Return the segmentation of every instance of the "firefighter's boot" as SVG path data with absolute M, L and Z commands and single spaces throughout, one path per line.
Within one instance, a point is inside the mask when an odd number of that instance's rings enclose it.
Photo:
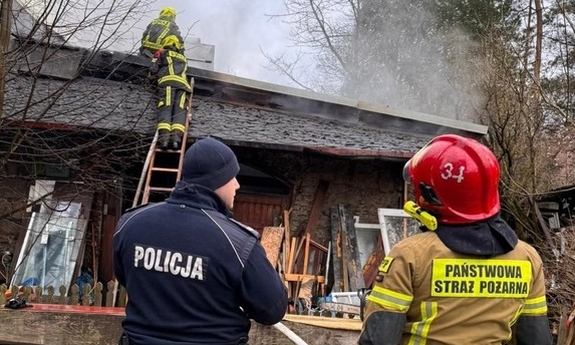
M 158 147 L 161 149 L 166 149 L 169 147 L 170 137 L 170 132 L 167 130 L 161 129 L 159 130 L 158 131 Z
M 172 148 L 176 150 L 180 149 L 182 142 L 183 134 L 184 133 L 178 130 L 172 130 L 171 135 L 171 142 Z

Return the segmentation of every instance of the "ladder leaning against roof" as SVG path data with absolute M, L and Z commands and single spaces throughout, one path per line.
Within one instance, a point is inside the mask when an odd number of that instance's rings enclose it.
M 157 147 L 158 135 L 157 128 L 145 161 L 137 188 L 133 200 L 132 207 L 145 204 L 149 202 L 151 193 L 156 193 L 160 195 L 164 195 L 171 192 L 176 182 L 180 180 L 184 157 L 186 149 L 189 126 L 192 116 L 192 100 L 194 85 L 194 78 L 190 78 L 190 82 L 191 92 L 188 96 L 185 121 L 185 128 L 180 148 L 176 150 L 170 149 L 161 149 Z M 116 278 L 113 285 L 111 301 L 107 306 L 115 306 L 118 300 L 119 283 Z M 164 174 L 172 175 L 172 179 L 164 177 L 164 181 L 169 181 L 159 185 L 152 186 L 152 183 L 156 183 L 155 176 Z M 122 300 L 117 303 L 122 304 Z M 166 183 L 172 183 L 170 186 Z
M 188 96 L 188 102 L 186 111 L 185 128 L 180 149 L 161 149 L 157 147 L 158 135 L 157 128 L 155 134 L 143 167 L 139 183 L 133 201 L 132 207 L 148 203 L 152 193 L 161 195 L 171 192 L 176 182 L 180 180 L 186 147 L 190 121 L 192 116 L 192 99 L 194 84 L 194 78 L 190 78 L 190 86 L 192 91 Z

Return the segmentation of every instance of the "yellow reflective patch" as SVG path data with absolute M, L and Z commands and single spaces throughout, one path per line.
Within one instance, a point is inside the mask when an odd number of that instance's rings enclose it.
M 386 256 L 380 264 L 378 269 L 380 272 L 387 273 L 390 267 L 392 262 L 393 262 L 394 258 Z
M 528 296 L 532 277 L 531 262 L 524 260 L 479 260 L 457 259 L 434 259 L 432 269 L 431 296 L 438 297 L 474 297 L 497 298 L 524 298 Z

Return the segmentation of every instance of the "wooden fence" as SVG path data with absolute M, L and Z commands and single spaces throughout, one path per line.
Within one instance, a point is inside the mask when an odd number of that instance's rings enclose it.
M 122 286 L 118 290 L 118 295 L 116 305 L 112 305 L 114 298 L 114 290 L 115 282 L 111 281 L 107 283 L 107 289 L 104 295 L 104 285 L 100 282 L 96 283 L 93 287 L 89 284 L 84 284 L 80 292 L 80 287 L 75 284 L 70 287 L 69 292 L 67 286 L 62 285 L 58 289 L 59 294 L 56 294 L 56 288 L 50 285 L 45 291 L 39 286 L 34 287 L 26 286 L 13 286 L 9 289 L 5 284 L 0 285 L 0 305 L 4 305 L 10 299 L 17 296 L 29 303 L 70 305 L 80 305 L 102 307 L 124 307 L 126 303 L 126 291 Z

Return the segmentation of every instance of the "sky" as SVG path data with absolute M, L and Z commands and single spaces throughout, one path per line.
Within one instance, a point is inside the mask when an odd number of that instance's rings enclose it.
M 137 25 L 134 29 L 139 32 L 143 31 L 148 22 L 158 16 L 161 7 L 170 6 L 175 7 L 178 13 L 176 21 L 183 35 L 188 32 L 193 36 L 199 37 L 202 43 L 215 46 L 215 54 L 214 67 L 216 71 L 256 80 L 285 85 L 289 84 L 287 78 L 278 72 L 265 68 L 270 65 L 261 51 L 273 56 L 284 53 L 288 54 L 294 50 L 289 39 L 289 25 L 278 18 L 270 18 L 269 15 L 283 13 L 284 9 L 283 0 L 157 0 L 150 4 L 150 11 L 141 25 Z

